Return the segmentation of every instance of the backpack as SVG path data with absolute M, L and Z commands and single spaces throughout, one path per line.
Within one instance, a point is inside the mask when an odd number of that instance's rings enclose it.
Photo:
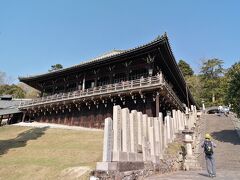
M 204 144 L 204 151 L 206 155 L 211 156 L 213 153 L 213 146 L 211 141 L 205 141 Z

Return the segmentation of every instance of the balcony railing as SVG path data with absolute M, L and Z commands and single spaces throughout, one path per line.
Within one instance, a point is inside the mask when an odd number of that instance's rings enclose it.
M 25 102 L 20 103 L 19 108 L 29 107 L 43 104 L 47 104 L 57 102 L 65 101 L 84 98 L 89 97 L 103 95 L 105 94 L 118 93 L 131 90 L 135 90 L 144 88 L 145 89 L 161 86 L 165 87 L 166 89 L 172 97 L 180 106 L 181 108 L 182 104 L 178 97 L 177 97 L 172 89 L 164 79 L 161 73 L 160 75 L 143 78 L 138 79 L 130 81 L 125 81 L 118 83 L 101 86 L 96 87 L 87 89 L 85 90 L 80 90 L 66 93 L 62 93 L 35 99 L 31 101 Z

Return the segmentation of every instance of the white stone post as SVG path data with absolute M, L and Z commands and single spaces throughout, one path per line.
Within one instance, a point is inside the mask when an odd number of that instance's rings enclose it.
M 178 121 L 177 117 L 177 113 L 175 109 L 172 110 L 172 114 L 174 121 L 174 133 L 178 133 L 177 121 Z
M 163 146 L 163 136 L 164 138 L 163 129 L 163 116 L 161 112 L 159 114 L 159 119 L 158 117 L 159 123 L 159 137 L 160 135 L 159 140 L 160 140 L 159 143 L 160 152 L 159 157 L 161 160 L 163 157 L 163 149 L 164 151 Z
M 148 141 L 148 115 L 145 114 L 141 117 L 143 117 L 143 136 L 146 137 L 146 141 Z
M 179 110 L 177 110 L 177 120 L 178 118 L 177 122 L 178 126 L 178 131 L 181 130 L 181 111 Z
M 143 161 L 147 161 L 148 160 L 147 157 L 147 143 L 146 138 L 147 137 L 143 136 L 142 141 L 142 149 L 143 157 Z
M 195 106 L 191 105 L 191 111 L 194 112 L 194 107 Z
M 123 110 L 122 108 L 122 151 L 125 152 L 130 152 L 130 133 L 129 118 L 129 110 L 128 108 L 124 108 Z
M 130 131 L 131 147 L 131 151 L 129 152 L 136 153 L 137 153 L 138 138 L 137 133 L 138 135 L 137 129 L 138 131 L 137 116 L 137 112 L 136 110 L 132 110 L 130 114 Z
M 172 127 L 171 132 L 171 134 L 172 142 L 175 138 L 175 132 L 174 123 L 175 123 L 173 118 L 171 116 L 170 121 L 171 119 L 172 123 L 171 129 Z
M 152 126 L 150 122 L 149 126 L 150 124 L 149 130 L 149 134 L 150 148 L 151 161 L 154 163 L 157 163 L 155 147 L 155 137 L 154 133 L 155 135 L 153 124 Z
M 168 140 L 168 133 L 167 128 L 168 130 L 167 125 L 167 117 L 164 117 L 163 132 L 164 137 L 163 138 L 163 146 L 164 144 L 163 149 L 167 148 Z
M 103 152 L 103 162 L 111 162 L 112 160 L 112 142 L 113 138 L 112 125 L 112 119 L 110 118 L 106 118 L 105 121 L 104 131 L 104 135 Z
M 143 121 L 142 112 L 137 112 L 138 127 L 138 145 L 142 145 L 143 130 Z
M 113 151 L 121 151 L 121 131 L 122 123 L 121 118 L 122 120 L 121 115 L 121 107 L 117 105 L 113 107 L 113 141 L 114 139 L 113 144 Z
M 171 141 L 171 133 L 170 130 L 171 132 L 170 127 L 170 117 L 168 114 L 166 117 L 167 133 L 167 143 L 170 143 Z
M 121 141 L 122 137 L 121 138 L 122 134 L 121 135 L 122 128 L 122 112 L 121 107 L 117 105 L 113 107 L 113 155 L 112 160 L 115 161 L 123 161 L 122 152 L 122 143 L 121 145 L 122 139 Z
M 180 125 L 179 129 L 180 131 L 184 130 L 184 117 L 183 119 L 184 113 L 179 110 L 179 113 Z
M 155 146 L 155 150 L 156 156 L 157 156 L 159 157 L 160 153 L 160 131 L 159 127 L 160 129 L 159 122 L 159 118 L 157 117 L 155 117 L 153 121 L 154 123 L 153 122 L 155 133 L 155 142 L 156 142 Z
M 188 114 L 189 112 L 189 111 L 188 107 L 185 107 L 185 114 Z

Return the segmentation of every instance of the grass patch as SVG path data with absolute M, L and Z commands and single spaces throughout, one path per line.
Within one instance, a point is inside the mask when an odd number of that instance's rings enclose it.
M 0 127 L 0 179 L 58 179 L 61 171 L 69 167 L 86 166 L 94 168 L 97 161 L 101 161 L 102 155 L 103 132 L 96 131 L 85 131 L 67 130 L 59 129 L 37 128 L 10 126 Z

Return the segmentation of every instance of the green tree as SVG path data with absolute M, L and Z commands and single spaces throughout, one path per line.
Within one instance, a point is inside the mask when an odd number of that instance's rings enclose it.
M 13 84 L 14 85 L 10 85 L 6 84 L 4 85 L 0 85 L 0 95 L 11 95 L 15 98 L 24 98 L 25 96 L 25 92 L 19 87 Z
M 194 72 L 188 63 L 187 63 L 183 60 L 179 60 L 178 65 L 184 76 L 184 77 L 191 76 L 195 73 Z
M 58 70 L 63 68 L 64 67 L 60 64 L 54 64 L 56 65 L 52 65 L 50 70 L 48 71 L 50 72 Z
M 0 85 L 5 83 L 6 78 L 6 74 L 5 73 L 0 71 Z
M 225 101 L 227 104 L 231 104 L 233 111 L 236 112 L 240 117 L 240 60 L 239 62 L 234 64 L 231 68 L 229 68 L 226 74 L 227 84 L 227 91 Z
M 201 106 L 202 97 L 202 93 L 201 88 L 202 90 L 203 86 L 201 82 L 201 77 L 198 75 L 195 75 L 191 76 L 187 76 L 186 78 L 186 82 L 194 99 L 196 103 L 200 106 Z
M 205 101 L 207 105 L 215 105 L 222 104 L 224 99 L 224 94 L 225 92 L 223 91 L 225 84 L 224 72 L 225 72 L 223 68 L 223 61 L 216 58 L 212 59 L 210 59 L 203 62 L 203 64 L 201 68 L 201 76 L 202 80 L 201 81 L 203 84 L 203 90 L 202 88 L 203 93 L 202 96 Z
M 236 112 L 240 117 L 240 72 L 238 72 L 234 74 L 229 84 L 227 96 L 228 101 L 231 105 L 234 112 Z

